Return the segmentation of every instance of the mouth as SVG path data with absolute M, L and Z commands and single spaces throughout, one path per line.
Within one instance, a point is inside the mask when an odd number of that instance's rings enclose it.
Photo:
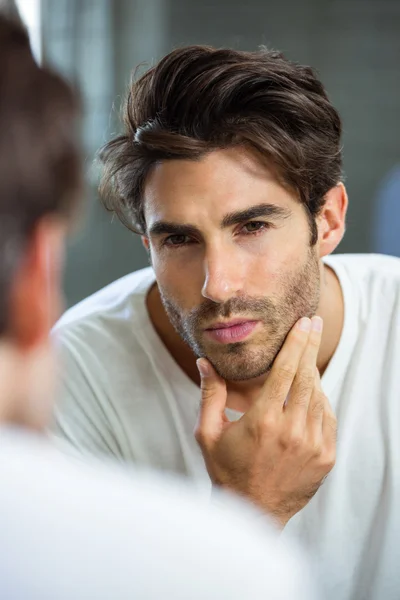
M 235 319 L 230 321 L 215 323 L 205 330 L 206 335 L 214 341 L 225 344 L 239 342 L 243 341 L 248 338 L 260 322 L 256 320 L 239 319 Z

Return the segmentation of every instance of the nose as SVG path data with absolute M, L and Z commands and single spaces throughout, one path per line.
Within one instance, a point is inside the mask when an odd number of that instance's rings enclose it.
M 230 247 L 229 249 L 220 247 L 208 251 L 205 257 L 205 275 L 204 284 L 202 290 L 202 296 L 217 304 L 221 304 L 238 295 L 242 292 L 243 286 L 243 269 L 237 257 Z

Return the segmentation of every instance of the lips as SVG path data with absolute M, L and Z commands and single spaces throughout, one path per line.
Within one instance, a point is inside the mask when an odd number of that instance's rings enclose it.
M 206 336 L 220 343 L 233 343 L 243 341 L 251 334 L 258 325 L 259 321 L 238 319 L 237 319 L 226 322 L 215 323 L 206 330 Z

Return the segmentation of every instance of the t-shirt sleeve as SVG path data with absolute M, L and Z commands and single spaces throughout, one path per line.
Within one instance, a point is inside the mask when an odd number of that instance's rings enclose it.
M 105 455 L 112 458 L 122 459 L 122 454 L 110 418 L 109 401 L 100 383 L 96 382 L 99 365 L 94 364 L 97 356 L 79 338 L 67 332 L 57 336 L 55 341 L 59 362 L 59 386 L 50 429 L 50 434 L 61 449 L 97 457 Z M 101 368 L 107 368 L 104 364 Z

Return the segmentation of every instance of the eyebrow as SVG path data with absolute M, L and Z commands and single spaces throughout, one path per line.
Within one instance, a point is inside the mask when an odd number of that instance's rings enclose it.
M 231 213 L 224 216 L 221 224 L 222 228 L 226 228 L 260 217 L 268 217 L 277 220 L 283 220 L 289 218 L 291 214 L 290 209 L 271 204 L 264 203 L 262 204 L 256 205 L 243 210 Z
M 201 235 L 200 230 L 196 227 L 192 225 L 186 224 L 179 224 L 171 222 L 165 221 L 157 221 L 150 227 L 149 232 L 149 236 L 159 236 L 164 234 L 175 235 L 193 236 L 197 236 Z
M 277 220 L 283 220 L 289 218 L 291 214 L 290 209 L 271 204 L 262 203 L 243 210 L 230 213 L 224 216 L 221 222 L 221 228 L 224 229 L 260 217 L 268 217 Z M 166 234 L 173 235 L 196 236 L 202 236 L 201 231 L 195 226 L 188 224 L 181 224 L 165 221 L 156 221 L 149 229 L 149 236 L 158 236 Z

